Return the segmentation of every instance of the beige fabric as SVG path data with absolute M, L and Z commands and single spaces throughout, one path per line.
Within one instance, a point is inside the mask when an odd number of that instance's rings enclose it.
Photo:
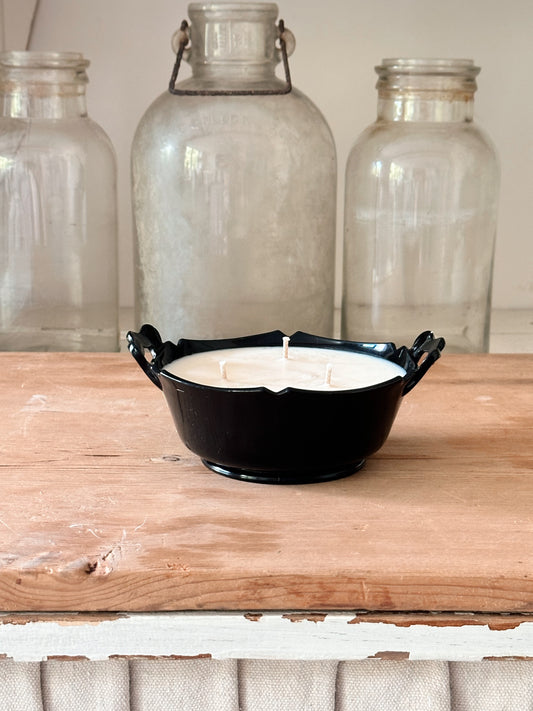
M 208 659 L 178 660 L 157 659 L 159 660 L 131 660 L 130 668 L 131 711 L 239 711 L 237 665 L 237 660 L 214 660 Z
M 41 674 L 39 662 L 22 663 L 9 660 L 0 660 L 0 710 L 5 711 L 43 711 L 41 692 Z
M 371 660 L 340 662 L 337 679 L 337 702 L 336 711 L 448 711 L 452 710 L 449 688 L 449 680 L 448 663 L 435 661 Z
M 335 693 L 337 661 L 287 661 L 265 660 L 240 660 L 239 665 L 239 690 L 241 711 L 335 711 Z
M 453 701 L 453 711 L 528 711 L 533 709 L 533 665 L 531 661 L 486 661 L 480 662 L 450 663 L 450 670 L 451 690 Z
M 41 663 L 23 663 L 0 659 L 0 711 L 533 711 L 533 661 L 442 662 L 374 659 L 358 661 L 289 661 L 185 659 L 128 660 L 113 659 L 99 662 L 54 660 Z
M 127 660 L 113 659 L 102 661 L 49 661 L 41 665 L 41 680 L 44 711 L 129 711 L 129 670 Z

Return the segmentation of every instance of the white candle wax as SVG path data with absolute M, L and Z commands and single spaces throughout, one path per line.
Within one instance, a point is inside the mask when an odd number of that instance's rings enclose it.
M 309 390 L 350 390 L 374 385 L 405 374 L 405 370 L 398 365 L 385 359 L 364 354 L 327 348 L 289 346 L 288 355 L 283 347 L 260 346 L 208 351 L 179 358 L 165 367 L 166 371 L 188 381 L 221 388 L 246 388 L 265 387 L 275 392 L 291 387 Z M 224 369 L 219 365 L 224 362 Z

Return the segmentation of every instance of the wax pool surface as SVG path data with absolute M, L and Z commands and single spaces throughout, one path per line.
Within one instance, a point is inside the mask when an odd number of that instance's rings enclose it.
M 166 371 L 188 381 L 221 388 L 245 388 L 264 387 L 277 392 L 289 387 L 311 390 L 348 390 L 371 386 L 405 374 L 405 369 L 385 359 L 364 354 L 331 349 L 291 346 L 288 350 L 288 357 L 284 357 L 284 347 L 261 346 L 219 350 L 199 353 L 179 358 L 165 367 Z

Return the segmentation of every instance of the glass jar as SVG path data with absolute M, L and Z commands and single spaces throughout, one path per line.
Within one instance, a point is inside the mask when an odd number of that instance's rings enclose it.
M 192 67 L 192 76 L 174 86 L 179 59 L 169 89 L 150 106 L 138 125 L 132 148 L 133 209 L 136 232 L 136 321 L 153 323 L 167 339 L 179 337 L 206 338 L 230 337 L 278 329 L 290 334 L 297 330 L 332 336 L 333 320 L 336 181 L 336 154 L 330 128 L 314 104 L 291 85 L 286 58 L 294 46 L 293 36 L 282 24 L 276 25 L 277 5 L 269 3 L 189 4 L 190 31 L 185 21 L 174 42 Z M 283 59 L 286 79 L 276 78 L 275 66 Z
M 499 171 L 493 143 L 473 121 L 473 105 L 478 69 L 471 60 L 441 59 L 385 59 L 378 68 L 378 120 L 364 131 L 351 150 L 346 167 L 342 326 L 342 338 L 409 343 L 416 334 L 429 328 L 446 338 L 448 352 L 487 351 L 489 335 L 492 271 L 496 229 Z
M 116 175 L 115 154 L 107 135 L 87 114 L 85 93 L 87 60 L 77 52 L 0 52 L 0 350 L 118 351 Z

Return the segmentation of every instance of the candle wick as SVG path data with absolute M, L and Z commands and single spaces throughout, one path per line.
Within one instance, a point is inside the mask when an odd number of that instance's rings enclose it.
M 221 360 L 220 362 L 219 360 L 219 365 L 220 375 L 222 379 L 227 380 L 227 370 L 226 365 L 227 361 L 225 360 Z
M 289 355 L 289 343 L 290 339 L 288 336 L 284 336 L 283 339 L 283 355 L 284 359 L 288 359 Z
M 326 367 L 325 382 L 326 385 L 331 385 L 332 369 L 332 365 L 331 363 L 327 363 Z

